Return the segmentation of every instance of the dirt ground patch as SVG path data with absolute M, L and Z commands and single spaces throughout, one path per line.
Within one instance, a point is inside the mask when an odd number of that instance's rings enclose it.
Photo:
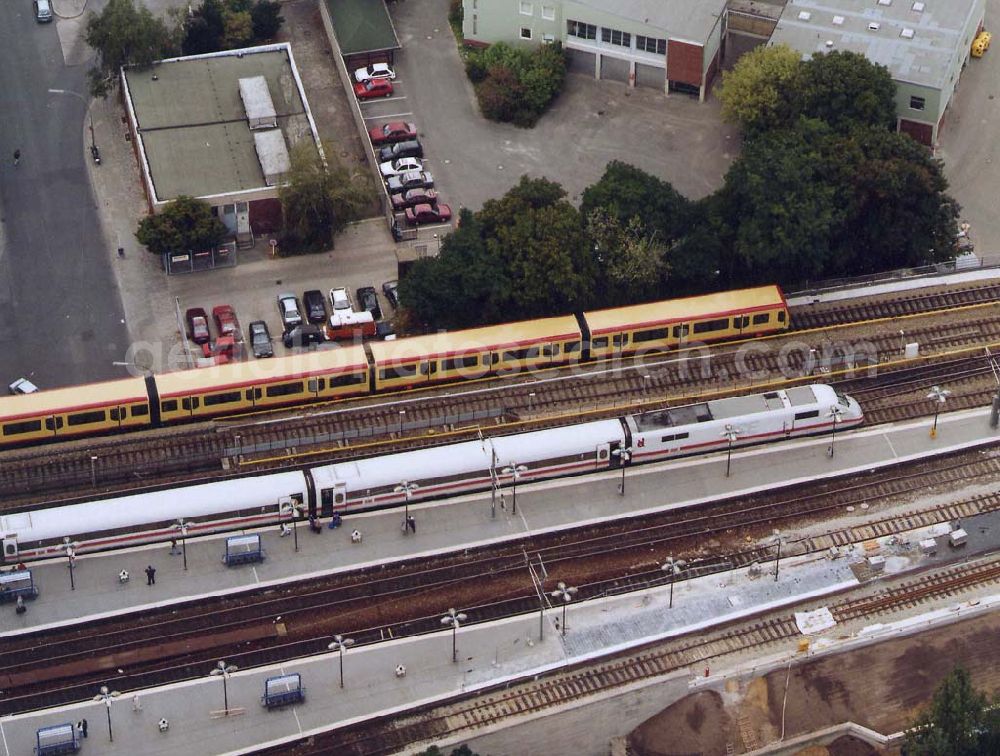
M 653 756 L 726 753 L 726 743 L 733 744 L 736 754 L 773 741 L 781 736 L 783 709 L 785 738 L 848 721 L 888 734 L 902 730 L 929 700 L 937 684 L 958 664 L 967 667 L 977 688 L 991 694 L 1000 690 L 1000 613 L 995 613 L 909 637 L 885 642 L 791 667 L 790 675 L 782 668 L 762 678 L 740 681 L 728 680 L 724 694 L 706 691 L 684 698 L 645 722 L 629 736 L 638 753 Z M 863 756 L 878 752 L 851 738 L 842 738 L 825 748 L 813 748 L 800 752 L 809 756 Z

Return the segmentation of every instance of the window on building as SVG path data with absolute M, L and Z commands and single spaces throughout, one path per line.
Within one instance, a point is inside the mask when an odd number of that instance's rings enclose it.
M 555 10 L 554 6 L 542 5 L 541 13 L 543 19 L 553 21 L 551 20 L 555 20 Z
M 910 108 L 914 110 L 925 110 L 925 98 L 917 96 L 911 96 L 910 101 Z
M 631 34 L 618 30 L 610 29 L 602 27 L 601 32 L 602 36 L 601 38 L 603 42 L 619 46 L 627 47 L 631 47 Z
M 522 0 L 520 3 L 520 12 L 522 15 L 526 15 L 530 16 L 533 15 L 533 3 Z
M 568 36 L 572 36 L 584 39 L 588 39 L 592 40 L 596 39 L 597 33 L 597 29 L 596 25 L 588 24 L 571 20 L 567 20 L 567 32 Z
M 554 43 L 555 39 L 554 35 L 550 33 L 544 33 L 543 36 L 543 41 L 549 44 Z
M 636 48 L 641 51 L 662 55 L 666 54 L 667 41 L 664 39 L 654 38 L 640 35 L 636 35 Z
M 477 35 L 478 17 L 476 14 L 473 14 L 472 22 L 473 28 L 473 36 Z
M 520 32 L 520 38 L 523 39 L 528 40 L 532 39 L 532 32 L 530 28 L 526 27 L 521 27 Z

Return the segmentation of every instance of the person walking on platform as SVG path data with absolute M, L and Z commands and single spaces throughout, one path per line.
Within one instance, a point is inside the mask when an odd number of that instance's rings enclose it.
M 407 525 L 414 535 L 416 534 L 416 524 L 415 519 L 412 515 L 407 517 Z
M 26 613 L 27 609 L 22 596 L 18 596 L 16 600 L 16 605 L 15 610 L 16 614 L 20 615 Z
M 177 548 L 177 538 L 171 538 L 170 544 L 171 546 L 170 555 L 176 555 L 180 553 Z
M 149 565 L 145 570 L 145 573 L 147 577 L 147 585 L 150 586 L 155 584 L 155 575 L 156 571 L 153 566 Z
M 88 738 L 88 721 L 84 718 L 81 723 L 82 734 L 84 738 Z

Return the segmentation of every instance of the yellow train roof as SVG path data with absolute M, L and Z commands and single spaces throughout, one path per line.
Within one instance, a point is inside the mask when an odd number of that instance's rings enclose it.
M 148 399 L 144 379 L 139 377 L 87 384 L 66 388 L 43 390 L 30 394 L 5 397 L 0 397 L 0 422 L 10 421 L 22 417 L 35 416 L 58 411 L 73 412 L 83 411 L 96 407 L 114 404 L 126 404 L 144 401 Z
M 784 299 L 779 287 L 775 285 L 757 287 L 603 310 L 585 312 L 584 317 L 591 330 L 592 335 L 633 329 L 644 326 L 651 326 L 726 316 L 738 311 L 753 311 L 784 305 Z
M 161 399 L 172 396 L 185 395 L 207 388 L 222 390 L 278 381 L 300 379 L 331 372 L 349 372 L 353 370 L 367 370 L 367 360 L 363 345 L 353 345 L 343 347 L 305 352 L 289 356 L 233 363 L 160 374 L 156 374 L 156 382 Z
M 463 354 L 532 345 L 540 342 L 582 338 L 575 316 L 561 316 L 530 321 L 490 326 L 453 332 L 424 335 L 389 341 L 371 342 L 370 349 L 377 364 L 412 359 L 416 357 L 439 358 L 457 354 Z

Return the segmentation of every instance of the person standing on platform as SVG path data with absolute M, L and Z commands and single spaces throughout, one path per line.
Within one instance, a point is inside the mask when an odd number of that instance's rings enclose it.
M 176 555 L 180 552 L 177 549 L 177 538 L 171 538 L 170 544 L 171 546 L 170 555 Z
M 147 577 L 147 585 L 150 586 L 155 584 L 155 575 L 156 571 L 153 566 L 149 565 L 145 570 L 145 573 Z
M 409 528 L 413 534 L 416 534 L 416 524 L 415 519 L 412 515 L 407 517 L 407 523 Z
M 88 721 L 84 718 L 81 723 L 82 727 L 82 734 L 84 738 L 88 738 Z

